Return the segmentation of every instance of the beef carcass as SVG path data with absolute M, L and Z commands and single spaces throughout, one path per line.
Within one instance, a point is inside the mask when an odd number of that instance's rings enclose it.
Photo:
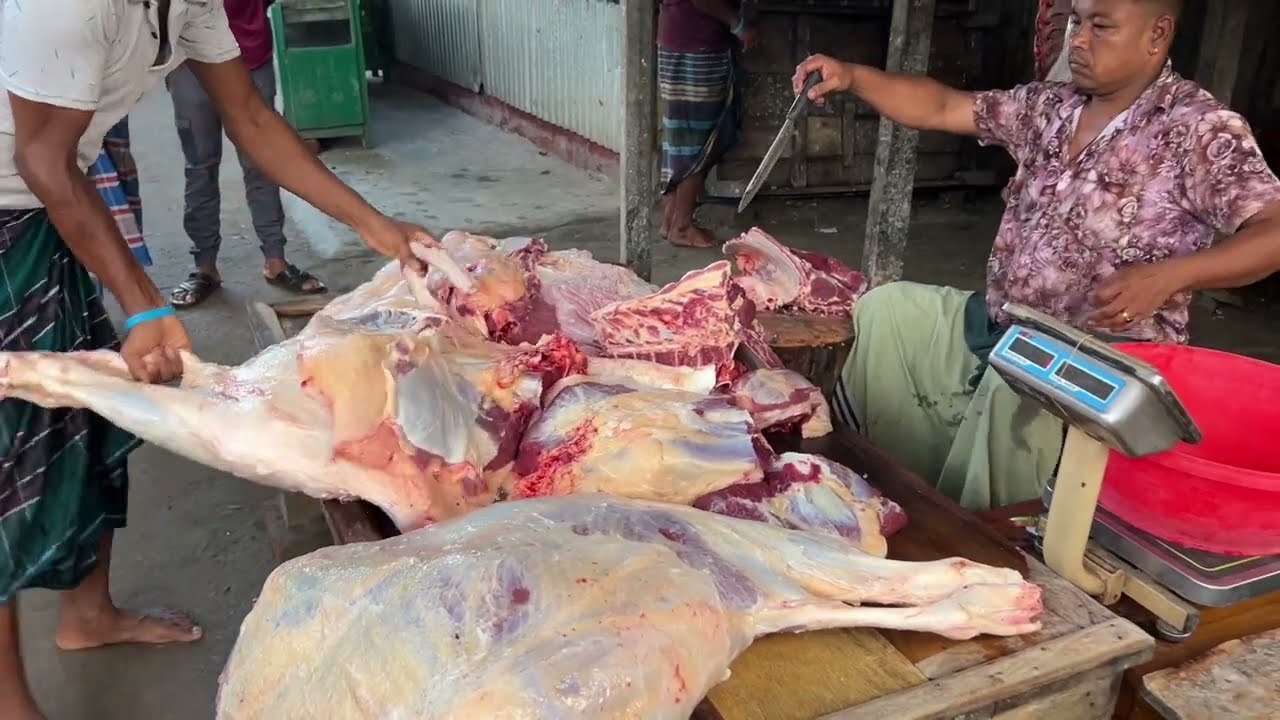
M 749 412 L 757 428 L 763 431 L 787 432 L 798 428 L 802 437 L 808 438 L 825 436 L 833 430 L 829 407 L 820 390 L 799 373 L 785 369 L 762 368 L 748 373 L 738 378 L 729 389 L 738 405 Z
M 692 506 L 714 513 L 771 524 L 790 529 L 823 532 L 841 536 L 855 543 L 864 552 L 881 557 L 887 554 L 887 538 L 901 530 L 907 524 L 907 516 L 900 506 L 882 495 L 855 472 L 839 464 L 815 455 L 791 452 L 766 459 L 763 476 L 758 480 L 726 486 L 696 499 Z
M 816 253 L 789 248 L 759 228 L 753 228 L 745 234 L 724 244 L 723 252 L 733 257 L 740 274 L 733 279 L 760 310 L 773 312 L 790 310 L 819 315 L 851 316 L 853 305 L 869 288 L 864 274 L 853 270 L 832 258 Z
M 549 401 L 533 418 L 521 442 L 514 468 L 518 477 L 510 494 L 518 499 L 592 491 L 636 499 L 695 505 L 701 509 L 796 529 L 822 531 L 847 537 L 867 553 L 883 557 L 887 552 L 886 536 L 903 527 L 907 518 L 899 507 L 882 496 L 853 471 L 819 457 L 791 452 L 777 457 L 759 433 L 748 412 L 734 405 L 730 396 L 643 387 L 620 377 L 605 379 L 580 376 L 566 379 L 548 393 Z
M 711 687 L 727 678 L 731 662 L 758 637 L 772 633 L 861 626 L 931 632 L 954 638 L 1034 632 L 1042 608 L 1039 589 L 1015 572 L 955 558 L 922 564 L 867 557 L 841 538 L 787 530 L 679 507 L 591 495 L 567 498 L 507 502 L 411 534 L 379 542 L 325 548 L 280 566 L 272 573 L 244 623 L 220 681 L 216 716 L 221 720 L 360 718 L 582 718 L 686 719 Z
M 188 356 L 182 388 L 148 386 L 131 381 L 115 354 L 0 354 L 0 392 L 45 406 L 85 406 L 148 441 L 195 460 L 261 483 L 322 498 L 363 498 L 381 507 L 402 530 L 465 513 L 513 493 L 523 496 L 590 490 L 687 503 L 730 485 L 759 483 L 772 455 L 760 437 L 751 413 L 775 425 L 799 418 L 766 394 L 753 406 L 743 389 L 786 374 L 757 374 L 738 385 L 738 391 L 708 396 L 721 381 L 715 366 L 689 366 L 697 351 L 663 365 L 632 357 L 585 356 L 568 338 L 542 333 L 537 344 L 508 345 L 487 340 L 484 335 L 506 333 L 510 325 L 494 312 L 509 304 L 466 305 L 493 295 L 483 263 L 492 258 L 546 257 L 545 248 L 535 241 L 499 243 L 458 233 L 449 242 L 465 268 L 441 247 L 414 248 L 433 267 L 428 275 L 402 274 L 395 262 L 381 269 L 369 282 L 326 306 L 302 332 L 237 367 L 221 367 Z M 705 285 L 671 287 L 650 305 L 677 314 L 683 297 L 708 326 L 742 321 L 722 262 Z M 848 528 L 847 510 L 831 507 L 792 527 Z M 638 457 L 637 448 L 650 448 L 645 471 L 616 476 L 618 458 Z M 626 388 L 635 396 L 588 403 L 591 388 Z M 596 439 L 584 461 L 603 463 L 606 470 L 569 461 L 588 438 Z M 610 311 L 633 320 L 643 315 L 643 300 Z M 694 343 L 734 346 L 737 336 L 728 331 Z M 629 440 L 629 447 L 587 431 L 590 423 Z M 573 393 L 547 392 L 557 382 L 572 376 Z M 731 347 L 719 347 L 710 357 L 728 362 Z M 825 407 L 807 402 L 819 422 Z M 536 412 L 539 420 L 526 437 L 526 425 Z M 869 548 L 877 536 L 864 522 Z
M 554 309 L 557 329 L 588 352 L 599 351 L 599 344 L 591 317 L 593 313 L 613 303 L 642 297 L 657 292 L 659 288 L 644 281 L 627 268 L 595 261 L 589 252 L 578 250 L 566 250 L 547 253 L 540 258 L 536 268 L 543 303 Z
M 612 382 L 581 376 L 566 380 L 551 391 L 554 396 L 530 424 L 519 447 L 515 469 L 520 476 L 512 496 L 522 498 L 585 492 L 601 492 L 634 498 L 688 504 L 700 496 L 735 483 L 756 481 L 762 477 L 759 441 L 747 412 L 733 405 L 730 398 L 675 390 L 644 389 L 617 378 Z
M 740 345 L 744 345 L 767 367 L 780 368 L 782 363 L 763 339 L 763 334 L 755 318 L 755 306 L 731 280 L 728 262 L 719 261 L 705 268 L 687 273 L 680 279 L 649 295 L 613 303 L 592 313 L 590 319 L 604 354 L 612 357 L 644 359 L 667 365 L 715 365 L 720 382 L 731 383 L 743 371 L 734 357 Z
M 565 376 L 586 371 L 586 359 L 566 340 L 553 338 L 538 346 L 511 347 L 485 342 L 432 315 L 421 312 L 390 274 L 379 273 L 370 283 L 318 314 L 299 335 L 269 348 L 237 368 L 209 364 L 187 355 L 182 387 L 154 386 L 131 381 L 121 358 L 114 353 L 0 353 L 0 394 L 51 407 L 85 407 L 148 441 L 202 463 L 268 485 L 323 498 L 362 498 L 381 507 L 400 529 L 411 529 L 493 502 L 505 469 L 511 465 L 526 421 L 540 405 L 543 391 Z
M 586 352 L 599 354 L 595 328 L 590 321 L 590 314 L 614 302 L 646 296 L 659 290 L 624 267 L 599 262 L 584 250 L 550 251 L 541 239 L 525 237 L 498 239 L 454 230 L 440 239 L 440 249 L 467 272 L 463 278 L 433 267 L 426 280 L 426 289 L 432 297 L 450 308 L 454 315 L 492 339 L 508 343 L 536 342 L 544 335 L 557 332 L 571 339 Z

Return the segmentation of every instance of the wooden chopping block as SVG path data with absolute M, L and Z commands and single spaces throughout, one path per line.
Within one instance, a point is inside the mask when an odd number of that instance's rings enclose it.
M 1198 658 L 1183 665 L 1152 673 L 1143 678 L 1142 696 L 1168 720 L 1193 720 L 1218 718 L 1236 720 L 1274 720 L 1280 717 L 1280 629 L 1221 644 Z
M 853 339 L 852 322 L 849 318 L 794 314 L 760 313 L 757 317 L 764 332 L 765 340 L 778 355 L 785 367 L 803 375 L 820 388 L 829 397 L 851 350 Z
M 812 720 L 926 682 L 925 676 L 878 632 L 867 629 L 837 629 L 797 634 L 778 634 L 759 639 L 732 664 L 730 679 L 713 688 L 694 716 L 694 720 Z

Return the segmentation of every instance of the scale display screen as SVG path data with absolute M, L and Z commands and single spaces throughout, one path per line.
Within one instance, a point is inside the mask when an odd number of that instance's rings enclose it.
M 1008 346 L 1008 352 L 1042 369 L 1047 370 L 1056 358 L 1053 354 L 1041 348 L 1019 335 Z
M 1068 383 L 1093 396 L 1104 403 L 1108 401 L 1117 389 L 1116 386 L 1077 366 L 1068 362 L 1063 362 L 1054 373 L 1056 377 Z

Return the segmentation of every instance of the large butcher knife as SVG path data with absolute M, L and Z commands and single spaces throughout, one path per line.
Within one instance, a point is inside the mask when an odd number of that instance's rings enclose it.
M 809 74 L 803 89 L 793 102 L 779 131 L 747 186 L 738 205 L 738 212 L 741 213 L 753 199 L 760 189 L 780 158 L 785 146 L 790 140 L 799 119 L 806 115 L 811 103 L 808 97 L 809 91 L 822 80 L 821 74 L 816 71 Z

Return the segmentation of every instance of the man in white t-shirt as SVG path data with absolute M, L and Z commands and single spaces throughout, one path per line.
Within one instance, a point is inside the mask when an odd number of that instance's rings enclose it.
M 133 256 L 86 171 L 98 154 L 105 133 L 173 69 L 186 62 L 219 110 L 229 137 L 272 181 L 353 228 L 375 251 L 413 263 L 407 244 L 411 238 L 429 239 L 424 230 L 386 217 L 336 178 L 263 100 L 239 56 L 221 0 L 0 0 L 0 115 L 0 351 L 67 351 L 119 347 L 131 373 L 140 380 L 163 383 L 182 374 L 178 351 L 191 346 L 183 326 Z M 17 720 L 41 716 L 26 686 L 18 646 L 16 595 L 22 589 L 37 587 L 63 591 L 56 641 L 65 650 L 125 642 L 160 643 L 197 640 L 202 632 L 192 619 L 179 613 L 144 615 L 116 609 L 108 591 L 108 576 L 112 531 L 124 526 L 127 496 L 126 457 L 138 441 L 89 412 L 75 409 L 45 410 L 14 400 L 0 400 L 0 699 L 0 719 Z M 88 273 L 94 273 L 124 308 L 127 334 L 121 346 Z

